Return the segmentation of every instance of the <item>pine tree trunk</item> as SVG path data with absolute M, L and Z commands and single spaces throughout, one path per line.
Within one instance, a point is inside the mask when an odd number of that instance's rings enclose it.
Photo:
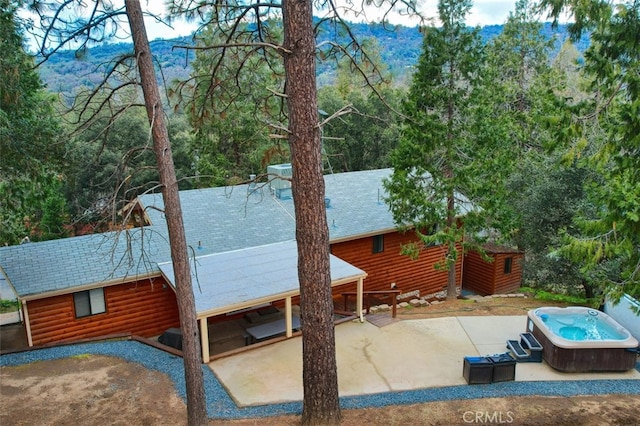
M 448 273 L 447 278 L 447 300 L 453 300 L 457 299 L 456 276 L 456 263 L 455 259 L 457 259 L 456 246 L 455 242 L 450 241 L 449 243 L 447 257 L 447 269 Z M 455 211 L 455 197 L 453 190 L 448 194 L 447 201 L 447 227 L 452 230 L 453 228 L 458 226 Z M 452 179 L 454 173 L 450 168 L 446 173 L 448 178 Z
M 148 40 L 139 1 L 135 0 L 127 0 L 125 4 L 131 28 L 146 108 L 151 126 L 154 147 L 162 189 L 172 258 L 175 276 L 176 292 L 183 341 L 182 346 L 186 382 L 188 425 L 207 425 L 207 417 L 201 359 L 201 349 L 199 341 L 194 297 L 191 283 L 189 261 L 178 189 L 169 137 L 154 69 Z
M 450 265 L 448 270 L 447 285 L 447 300 L 457 300 L 456 271 L 456 267 L 455 262 Z M 449 256 L 456 255 L 456 253 L 450 253 L 456 250 L 455 243 L 449 249 Z
M 307 0 L 284 0 L 283 5 L 284 47 L 290 51 L 285 56 L 286 90 L 289 119 L 289 139 L 291 150 L 293 172 L 292 189 L 295 204 L 296 226 L 296 236 L 298 247 L 298 263 L 303 351 L 303 387 L 304 393 L 302 423 L 307 425 L 339 423 L 341 416 L 338 395 L 338 387 L 329 257 L 329 236 L 324 203 L 325 190 L 322 169 L 315 72 L 315 42 L 312 20 L 312 3 Z

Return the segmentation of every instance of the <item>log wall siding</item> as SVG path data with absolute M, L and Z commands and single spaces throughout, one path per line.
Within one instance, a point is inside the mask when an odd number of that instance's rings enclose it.
M 176 296 L 171 287 L 165 284 L 162 278 L 104 287 L 106 313 L 75 319 L 74 300 L 73 293 L 27 302 L 32 336 L 34 345 L 40 345 L 52 342 L 69 341 L 126 332 L 145 337 L 158 336 L 167 329 L 180 326 Z
M 497 253 L 495 256 L 495 266 L 494 293 L 499 294 L 503 294 L 517 292 L 521 285 L 523 255 L 519 253 Z M 506 274 L 504 272 L 505 259 L 510 258 L 512 258 L 511 268 L 511 272 Z
M 519 289 L 521 284 L 523 254 L 515 252 L 499 253 L 488 254 L 495 261 L 486 263 L 479 254 L 475 252 L 470 252 L 465 255 L 464 265 L 463 288 L 470 290 L 481 295 L 502 294 L 515 292 Z M 510 257 L 512 258 L 511 272 L 506 274 L 504 272 L 505 260 Z
M 365 271 L 368 275 L 364 282 L 364 291 L 378 291 L 389 290 L 392 283 L 396 283 L 397 288 L 404 293 L 419 290 L 421 296 L 439 292 L 447 287 L 447 271 L 435 270 L 434 265 L 439 261 L 443 260 L 445 249 L 441 246 L 434 246 L 421 253 L 418 259 L 414 260 L 407 256 L 400 253 L 401 245 L 415 240 L 415 235 L 410 232 L 406 233 L 392 232 L 384 235 L 384 251 L 379 253 L 373 253 L 373 237 L 363 238 L 346 242 L 331 244 L 331 250 L 332 254 Z M 460 253 L 456 265 L 456 282 L 459 286 L 461 281 L 462 265 L 462 256 Z

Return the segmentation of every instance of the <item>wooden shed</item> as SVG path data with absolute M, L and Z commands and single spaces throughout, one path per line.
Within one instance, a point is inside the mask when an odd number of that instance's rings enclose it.
M 522 262 L 524 257 L 524 253 L 516 249 L 501 246 L 487 245 L 484 248 L 488 257 L 493 261 L 485 261 L 479 253 L 474 251 L 469 252 L 465 255 L 463 271 L 463 289 L 468 290 L 481 295 L 503 294 L 516 292 L 521 287 L 522 273 Z

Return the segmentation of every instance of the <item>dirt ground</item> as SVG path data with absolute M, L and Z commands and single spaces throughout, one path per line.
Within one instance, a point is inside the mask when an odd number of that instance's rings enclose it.
M 87 355 L 65 359 L 39 362 L 22 366 L 0 368 L 0 425 L 186 425 L 186 407 L 166 375 L 148 370 L 140 365 L 105 356 Z M 554 397 L 522 397 L 440 402 L 343 411 L 343 426 L 378 425 L 451 425 L 484 424 L 545 425 L 640 425 L 640 395 L 613 395 L 564 398 Z M 441 316 L 484 315 L 521 315 L 541 303 L 528 299 L 510 299 L 503 298 L 477 302 L 461 300 L 399 311 L 399 317 L 405 319 L 431 318 Z M 248 419 L 233 421 L 210 421 L 210 425 L 295 425 L 300 423 L 300 416 L 283 416 L 266 419 Z

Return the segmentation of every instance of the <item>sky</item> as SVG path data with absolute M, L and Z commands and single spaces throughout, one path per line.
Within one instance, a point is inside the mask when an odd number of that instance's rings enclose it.
M 473 0 L 473 5 L 466 22 L 471 26 L 500 25 L 505 23 L 509 15 L 515 8 L 516 0 Z M 197 29 L 197 25 L 180 20 L 174 20 L 170 26 L 149 16 L 145 16 L 145 22 L 149 40 L 161 39 L 169 39 L 181 36 L 189 36 Z M 371 22 L 379 22 L 383 16 L 380 8 L 370 7 L 365 14 L 358 16 L 344 14 L 343 16 L 347 21 L 358 22 L 365 20 Z M 142 9 L 161 17 L 166 16 L 164 1 L 156 0 L 141 0 Z M 438 0 L 419 0 L 419 10 L 427 17 L 436 18 Z M 406 17 L 395 16 L 391 15 L 389 21 L 394 24 L 402 24 L 408 26 L 414 26 L 420 23 L 416 20 L 410 20 Z M 361 1 L 375 4 L 384 1 L 387 5 L 389 0 L 334 0 L 337 5 L 344 4 L 349 1 L 357 5 Z M 128 30 L 124 28 L 123 41 L 127 38 Z M 122 8 L 122 4 L 119 0 L 115 0 L 114 4 Z
M 471 26 L 481 25 L 480 26 L 504 24 L 510 12 L 514 10 L 515 6 L 516 0 L 474 0 L 472 8 L 467 20 L 467 24 Z M 148 35 L 149 39 L 164 38 L 166 39 L 186 35 L 190 35 L 195 28 L 193 24 L 186 23 L 182 21 L 172 23 L 173 28 L 169 28 L 166 24 L 156 22 L 151 18 L 147 18 L 146 22 Z M 428 16 L 433 17 L 437 17 L 437 0 L 422 0 L 422 7 L 419 9 Z M 162 15 L 162 3 L 158 1 L 152 2 L 150 0 L 146 6 L 157 14 Z M 378 20 L 382 17 L 377 15 L 373 9 L 365 16 L 370 20 Z M 416 22 L 412 22 L 402 18 L 397 22 L 391 22 L 407 25 L 416 25 Z M 347 17 L 346 19 L 356 22 L 356 19 Z

